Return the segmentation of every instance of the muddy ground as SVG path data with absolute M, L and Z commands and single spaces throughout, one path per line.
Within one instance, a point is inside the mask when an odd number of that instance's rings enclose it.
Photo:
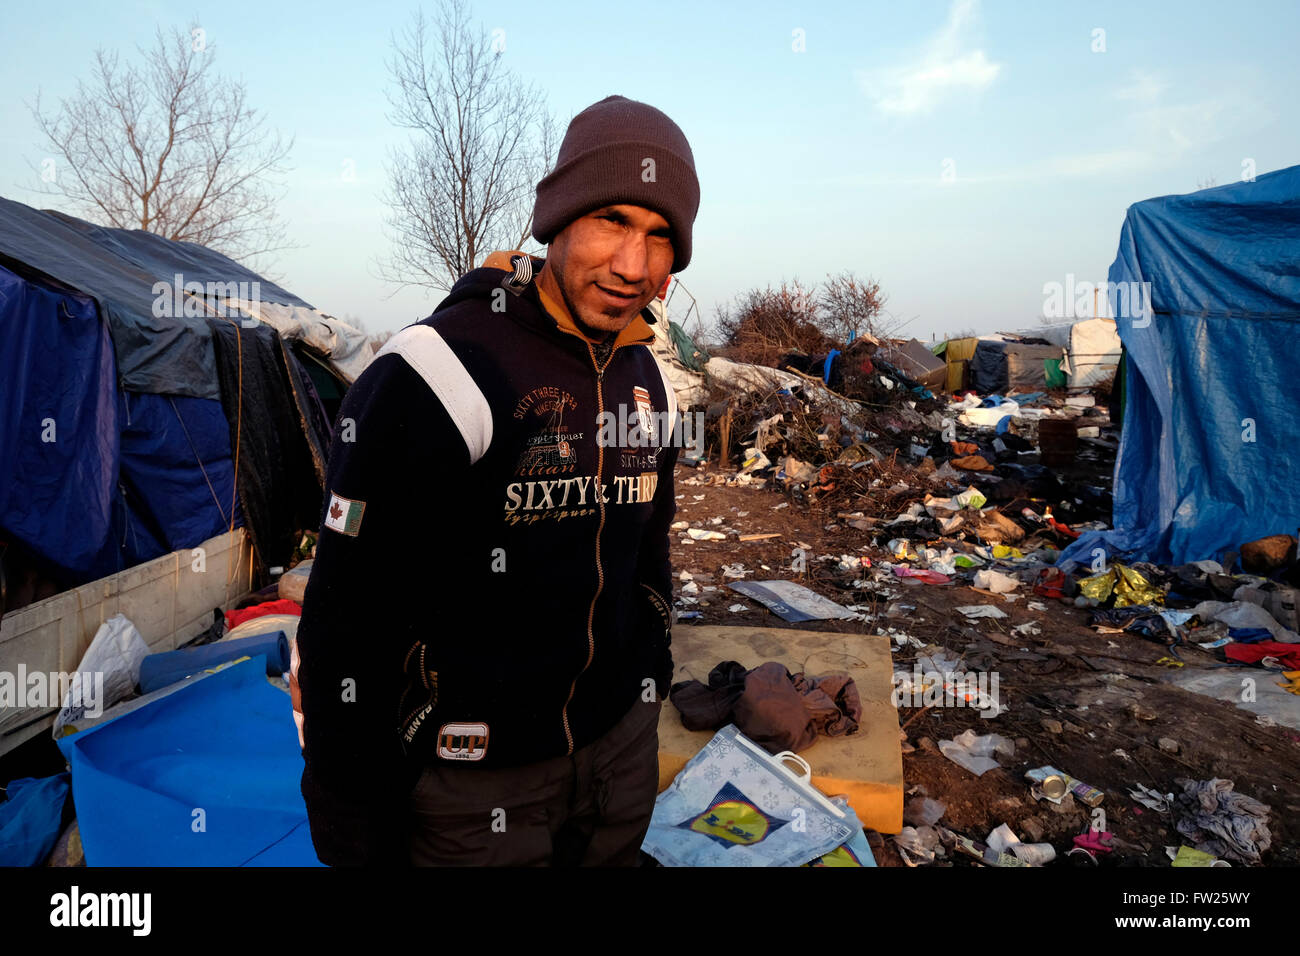
M 677 521 L 727 533 L 727 540 L 683 542 L 681 532 L 670 533 L 673 574 L 690 571 L 701 588 L 697 604 L 677 608 L 701 612 L 699 619 L 677 624 L 722 624 L 868 633 L 890 627 L 965 657 L 967 669 L 997 671 L 1003 714 L 989 720 L 964 707 L 899 708 L 899 723 L 905 730 L 903 765 L 906 793 L 927 795 L 947 805 L 941 825 L 981 841 L 1001 823 L 1008 823 L 1022 840 L 1052 842 L 1060 855 L 1089 824 L 1091 810 L 1069 797 L 1060 807 L 1033 800 L 1023 779 L 1024 770 L 1047 763 L 1104 791 L 1105 826 L 1115 835 L 1117 849 L 1103 866 L 1168 866 L 1164 847 L 1186 844 L 1167 816 L 1143 807 L 1127 795 L 1137 782 L 1164 793 L 1180 791 L 1175 778 L 1223 778 L 1270 807 L 1271 848 L 1262 856 L 1265 865 L 1300 864 L 1300 732 L 1283 726 L 1263 726 L 1247 710 L 1164 683 L 1170 670 L 1155 662 L 1169 653 L 1164 646 L 1131 633 L 1100 634 L 1087 626 L 1088 611 L 1066 602 L 1034 597 L 1023 584 L 1015 602 L 961 585 L 931 586 L 900 578 L 888 585 L 902 596 L 881 598 L 872 587 L 845 589 L 846 575 L 814 559 L 822 555 L 862 554 L 877 562 L 891 557 L 883 547 L 872 547 L 872 535 L 835 519 L 840 508 L 797 502 L 768 483 L 763 489 L 721 484 L 723 475 L 709 468 L 678 467 L 676 475 Z M 739 562 L 752 571 L 745 580 L 792 579 L 843 605 L 868 606 L 878 616 L 892 603 L 915 606 L 901 618 L 788 624 L 762 606 L 726 588 L 723 566 Z M 935 744 L 969 728 L 980 734 L 995 732 L 1016 740 L 1016 756 L 978 777 L 941 756 Z M 989 603 L 999 605 L 1008 618 L 967 621 L 953 607 Z M 1179 650 L 1188 668 L 1217 666 L 1214 654 L 1194 647 Z M 891 839 L 874 846 L 881 866 L 903 865 Z M 895 669 L 910 671 L 919 650 L 907 644 L 894 650 Z M 799 544 L 810 545 L 807 573 L 793 572 L 791 550 Z M 1037 622 L 1042 632 L 1029 638 L 1010 634 L 1012 628 L 1027 621 Z M 738 534 L 780 533 L 780 538 L 740 543 Z M 1273 673 L 1251 668 L 1242 675 L 1270 681 Z M 1176 753 L 1160 749 L 1161 737 L 1177 742 Z M 1026 608 L 1031 599 L 1047 605 L 1044 612 Z M 675 598 L 681 595 L 682 580 L 675 580 Z

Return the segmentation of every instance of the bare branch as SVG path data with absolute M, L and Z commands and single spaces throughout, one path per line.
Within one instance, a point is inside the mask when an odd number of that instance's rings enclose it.
M 141 50 L 139 63 L 122 67 L 115 52 L 97 51 L 90 81 L 79 81 L 75 92 L 50 113 L 41 108 L 39 93 L 31 113 L 56 160 L 56 175 L 42 192 L 64 197 L 78 215 L 115 227 L 144 229 L 172 239 L 192 241 L 241 260 L 285 249 L 283 224 L 276 220 L 276 177 L 286 171 L 284 161 L 293 144 L 265 131 L 263 118 L 247 105 L 245 85 L 212 74 L 215 46 L 195 49 L 190 34 L 175 30 L 169 37 L 158 29 L 152 50 Z
M 389 89 L 390 121 L 411 133 L 408 144 L 390 152 L 385 200 L 390 208 L 387 224 L 393 252 L 378 267 L 387 281 L 446 291 L 491 250 L 523 248 L 531 232 L 533 189 L 548 168 L 558 142 L 557 128 L 538 91 L 509 74 L 486 32 L 471 26 L 464 0 L 442 0 L 430 26 L 420 12 L 394 45 L 388 66 L 394 85 Z

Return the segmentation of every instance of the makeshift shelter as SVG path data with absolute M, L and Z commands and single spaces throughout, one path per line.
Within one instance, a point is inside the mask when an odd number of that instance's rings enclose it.
M 1058 345 L 1019 341 L 1007 336 L 981 337 L 969 362 L 969 386 L 981 395 L 1004 393 L 1012 389 L 1027 391 L 1041 389 L 1047 386 L 1048 367 L 1045 363 L 1062 360 L 1064 349 Z
M 1066 351 L 1065 370 L 1070 388 L 1089 388 L 1102 383 L 1115 375 L 1122 352 L 1122 346 L 1114 318 L 1102 316 L 1038 330 L 1034 333 L 1054 345 L 1063 347 Z
M 969 388 L 983 394 L 1000 393 L 1012 388 L 1039 389 L 1056 385 L 1053 380 L 1057 368 L 1064 377 L 1058 384 L 1072 388 L 1089 388 L 1104 382 L 1115 374 L 1121 355 L 1121 344 L 1113 318 L 1099 317 L 1020 333 L 950 339 L 932 350 L 946 362 L 946 380 L 942 385 L 949 393 Z
M 1128 209 L 1107 288 L 1126 355 L 1126 408 L 1114 482 L 1114 532 L 1083 534 L 1063 557 L 1089 562 L 1095 548 L 1137 559 L 1176 564 L 1208 558 L 1272 533 L 1294 533 L 1300 522 L 1300 428 L 1300 384 L 1290 346 L 1300 325 L 1300 165 L 1236 184 L 1139 202 Z
M 0 198 L 0 401 L 8 413 L 0 420 L 0 539 L 21 549 L 25 560 L 64 589 L 113 573 L 245 525 L 263 565 L 287 564 L 295 544 L 292 529 L 318 524 L 332 409 L 323 405 L 316 384 L 327 385 L 336 399 L 370 359 L 363 335 L 218 252 L 136 230 L 111 229 Z
M 916 339 L 885 342 L 875 351 L 875 355 L 893 365 L 920 384 L 932 390 L 941 390 L 946 382 L 947 374 L 945 361 L 938 358 L 923 344 Z

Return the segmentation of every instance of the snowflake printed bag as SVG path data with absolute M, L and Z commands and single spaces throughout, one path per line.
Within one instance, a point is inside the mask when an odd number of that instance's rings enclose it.
M 835 804 L 811 785 L 811 769 L 805 760 L 789 751 L 774 756 L 739 732 L 735 725 L 724 727 L 689 761 L 670 786 L 658 797 L 642 850 L 666 866 L 701 866 L 794 867 L 820 860 L 863 832 L 848 804 Z M 797 775 L 786 766 L 786 761 L 798 764 L 804 773 Z

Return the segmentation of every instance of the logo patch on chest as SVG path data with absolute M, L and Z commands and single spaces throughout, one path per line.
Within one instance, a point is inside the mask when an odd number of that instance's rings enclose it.
M 485 757 L 488 740 L 488 724 L 480 722 L 475 723 L 446 723 L 440 729 L 438 735 L 438 756 L 450 760 L 475 761 L 481 760 Z

